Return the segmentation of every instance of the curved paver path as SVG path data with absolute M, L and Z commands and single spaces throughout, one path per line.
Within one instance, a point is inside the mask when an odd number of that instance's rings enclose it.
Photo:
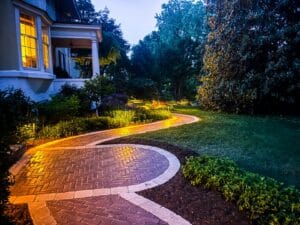
M 166 182 L 176 174 L 180 167 L 178 159 L 170 153 L 162 149 L 149 146 L 127 144 L 96 146 L 101 142 L 125 136 L 178 126 L 199 121 L 196 117 L 179 114 L 174 114 L 171 119 L 148 124 L 127 127 L 85 134 L 58 140 L 33 148 L 26 152 L 20 161 L 11 168 L 11 172 L 15 175 L 15 183 L 11 188 L 10 202 L 15 204 L 22 203 L 28 203 L 30 213 L 35 224 L 139 224 L 189 224 L 189 222 L 165 208 L 135 193 L 136 192 L 157 186 Z

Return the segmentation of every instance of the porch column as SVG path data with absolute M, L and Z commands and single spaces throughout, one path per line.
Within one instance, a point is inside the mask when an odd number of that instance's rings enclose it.
M 97 40 L 92 40 L 92 67 L 93 77 L 97 76 L 95 75 L 100 75 L 100 70 L 99 59 L 98 48 L 98 44 Z

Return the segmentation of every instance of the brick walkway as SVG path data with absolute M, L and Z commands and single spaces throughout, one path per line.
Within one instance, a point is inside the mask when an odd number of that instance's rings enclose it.
M 108 196 L 103 196 L 92 198 L 86 198 L 69 200 L 57 201 L 50 201 L 46 203 L 48 207 L 52 213 L 54 218 L 58 220 L 60 224 L 105 224 L 148 225 L 152 224 L 163 225 L 167 224 L 148 212 L 116 195 L 112 195 Z
M 125 224 L 189 224 L 186 220 L 166 209 L 136 194 L 135 192 L 154 187 L 166 182 L 174 176 L 179 169 L 180 165 L 176 157 L 164 150 L 150 146 L 130 145 L 120 145 L 96 146 L 96 144 L 106 140 L 128 135 L 161 129 L 196 122 L 197 118 L 184 115 L 176 114 L 171 119 L 154 123 L 92 133 L 64 139 L 36 147 L 28 151 L 23 157 L 11 170 L 15 177 L 15 184 L 11 188 L 10 202 L 15 204 L 22 203 L 27 203 L 32 217 L 35 224 L 116 224 L 120 225 Z

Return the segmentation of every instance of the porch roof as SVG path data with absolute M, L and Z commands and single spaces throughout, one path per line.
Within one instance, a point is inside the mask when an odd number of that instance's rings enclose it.
M 102 41 L 102 36 L 101 27 L 98 25 L 75 24 L 56 23 L 54 23 L 51 27 L 51 37 L 57 39 L 83 39 L 94 40 L 100 42 Z

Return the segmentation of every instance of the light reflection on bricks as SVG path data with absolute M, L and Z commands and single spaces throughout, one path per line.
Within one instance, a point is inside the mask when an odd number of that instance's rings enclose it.
M 125 145 L 124 147 L 85 149 L 76 149 L 72 150 L 68 149 L 54 150 L 40 150 L 32 157 L 30 161 L 19 173 L 16 177 L 16 183 L 11 189 L 12 195 L 21 195 L 44 194 L 58 192 L 64 192 L 125 186 L 137 184 L 150 180 L 162 174 L 168 168 L 169 164 L 168 160 L 159 153 L 140 148 Z

